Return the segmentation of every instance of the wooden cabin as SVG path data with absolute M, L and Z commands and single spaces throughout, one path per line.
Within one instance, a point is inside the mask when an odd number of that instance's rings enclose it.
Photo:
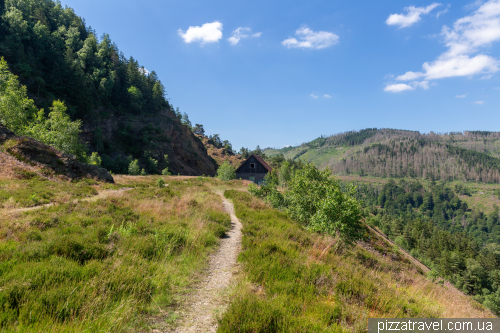
M 259 183 L 263 181 L 266 174 L 272 171 L 272 168 L 260 157 L 253 154 L 247 158 L 236 170 L 236 179 L 244 179 L 249 180 L 255 183 Z

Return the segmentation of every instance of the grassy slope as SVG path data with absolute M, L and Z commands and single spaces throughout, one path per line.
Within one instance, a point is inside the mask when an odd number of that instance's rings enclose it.
M 117 186 L 134 187 L 128 191 L 117 191 L 116 195 L 93 201 L 68 202 L 28 212 L 0 211 L 0 330 L 20 332 L 44 331 L 59 332 L 92 331 L 135 331 L 156 320 L 149 320 L 158 315 L 163 323 L 171 319 L 168 310 L 175 306 L 180 295 L 189 289 L 206 263 L 208 253 L 218 245 L 218 239 L 230 225 L 229 215 L 224 213 L 220 197 L 212 192 L 210 187 L 216 180 L 190 178 L 186 180 L 176 177 L 164 177 L 169 187 L 159 188 L 153 187 L 158 177 L 145 177 L 115 176 Z M 56 198 L 69 191 L 80 193 L 79 184 L 55 184 L 34 179 L 19 182 L 10 180 L 9 194 L 21 203 L 26 202 L 34 189 L 50 188 Z M 3 181 L 4 190 L 9 181 Z
M 491 313 L 475 301 L 446 285 L 435 284 L 426 279 L 421 270 L 408 261 L 401 253 L 375 234 L 367 230 L 363 244 L 350 249 L 342 247 L 335 239 L 309 232 L 280 212 L 270 208 L 264 203 L 244 192 L 226 191 L 226 197 L 232 199 L 238 216 L 243 224 L 243 249 L 240 258 L 243 268 L 239 284 L 232 298 L 232 302 L 220 320 L 219 332 L 365 332 L 368 317 L 492 317 Z
M 285 150 L 268 149 L 264 150 L 265 155 L 271 156 L 283 153 L 286 159 L 301 159 L 310 162 L 319 167 L 326 166 L 332 162 L 340 160 L 343 158 L 348 156 L 361 148 L 360 147 L 326 146 L 315 148 L 311 148 L 303 146 L 300 146 L 291 148 L 285 148 Z

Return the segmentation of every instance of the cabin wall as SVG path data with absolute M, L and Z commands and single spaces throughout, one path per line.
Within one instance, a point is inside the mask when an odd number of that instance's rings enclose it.
M 264 176 L 265 177 L 267 173 L 247 173 L 237 172 L 236 175 L 236 179 L 252 180 L 253 182 L 257 183 L 264 180 Z M 253 180 L 252 178 L 253 176 Z
M 236 173 L 236 178 L 239 179 L 251 180 L 257 183 L 264 180 L 264 178 L 268 171 L 255 157 L 251 156 L 238 170 Z M 254 168 L 250 167 L 253 162 Z
M 238 171 L 242 173 L 266 173 L 269 171 L 253 156 L 251 156 L 239 169 Z M 253 162 L 255 164 L 255 168 L 250 168 L 250 166 Z

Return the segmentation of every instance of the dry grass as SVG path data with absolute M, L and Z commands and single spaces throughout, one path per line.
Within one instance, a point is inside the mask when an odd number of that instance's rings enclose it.
M 100 194 L 94 197 L 24 212 L 14 211 L 0 215 L 0 256 L 4 273 L 0 277 L 0 307 L 14 311 L 0 312 L 0 330 L 11 331 L 20 326 L 26 331 L 61 332 L 90 331 L 106 331 L 113 332 L 149 330 L 159 321 L 165 321 L 167 313 L 179 306 L 184 296 L 200 278 L 209 253 L 217 247 L 218 241 L 230 224 L 229 216 L 223 210 L 220 197 L 212 193 L 208 185 L 213 184 L 211 179 L 167 180 L 169 187 L 159 188 L 154 186 L 158 176 L 138 177 L 117 177 L 117 185 L 91 185 L 101 190 Z M 12 192 L 26 191 L 26 185 L 14 183 Z M 19 295 L 19 301 L 9 304 L 10 295 Z M 108 190 L 109 187 L 129 187 L 131 190 Z M 79 186 L 76 182 L 64 186 Z M 36 279 L 36 285 L 29 284 Z
M 220 320 L 219 332 L 232 332 L 240 329 L 245 332 L 262 331 L 271 324 L 272 332 L 366 332 L 367 318 L 400 318 L 417 317 L 490 318 L 495 317 L 489 310 L 445 283 L 441 285 L 428 280 L 422 269 L 409 260 L 402 252 L 377 234 L 366 229 L 363 246 L 348 247 L 340 241 L 331 237 L 309 232 L 291 220 L 284 214 L 271 208 L 257 199 L 245 193 L 229 190 L 226 195 L 234 201 L 237 215 L 243 224 L 243 250 L 240 256 L 243 268 L 239 285 L 232 298 L 232 303 Z

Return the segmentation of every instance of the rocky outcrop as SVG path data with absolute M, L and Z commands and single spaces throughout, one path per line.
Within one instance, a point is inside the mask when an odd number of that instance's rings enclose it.
M 88 144 L 91 151 L 97 151 L 101 155 L 107 155 L 114 159 L 123 159 L 129 156 L 139 160 L 142 165 L 146 153 L 159 162 L 158 172 L 163 169 L 164 155 L 168 155 L 169 161 L 168 167 L 172 174 L 191 175 L 201 175 L 212 176 L 216 174 L 217 162 L 207 154 L 207 150 L 200 139 L 192 133 L 188 127 L 181 124 L 178 118 L 168 110 L 155 112 L 150 115 L 117 114 L 101 107 L 94 115 L 82 119 L 83 123 L 81 138 Z
M 85 178 L 91 178 L 97 180 L 113 183 L 113 178 L 107 170 L 94 165 L 91 165 L 77 161 L 75 156 L 63 153 L 58 151 L 54 148 L 30 138 L 17 136 L 12 132 L 0 125 L 0 140 L 1 152 L 15 158 L 18 162 L 16 168 L 22 168 L 23 163 L 28 171 L 36 170 L 48 178 L 56 178 L 70 180 Z

